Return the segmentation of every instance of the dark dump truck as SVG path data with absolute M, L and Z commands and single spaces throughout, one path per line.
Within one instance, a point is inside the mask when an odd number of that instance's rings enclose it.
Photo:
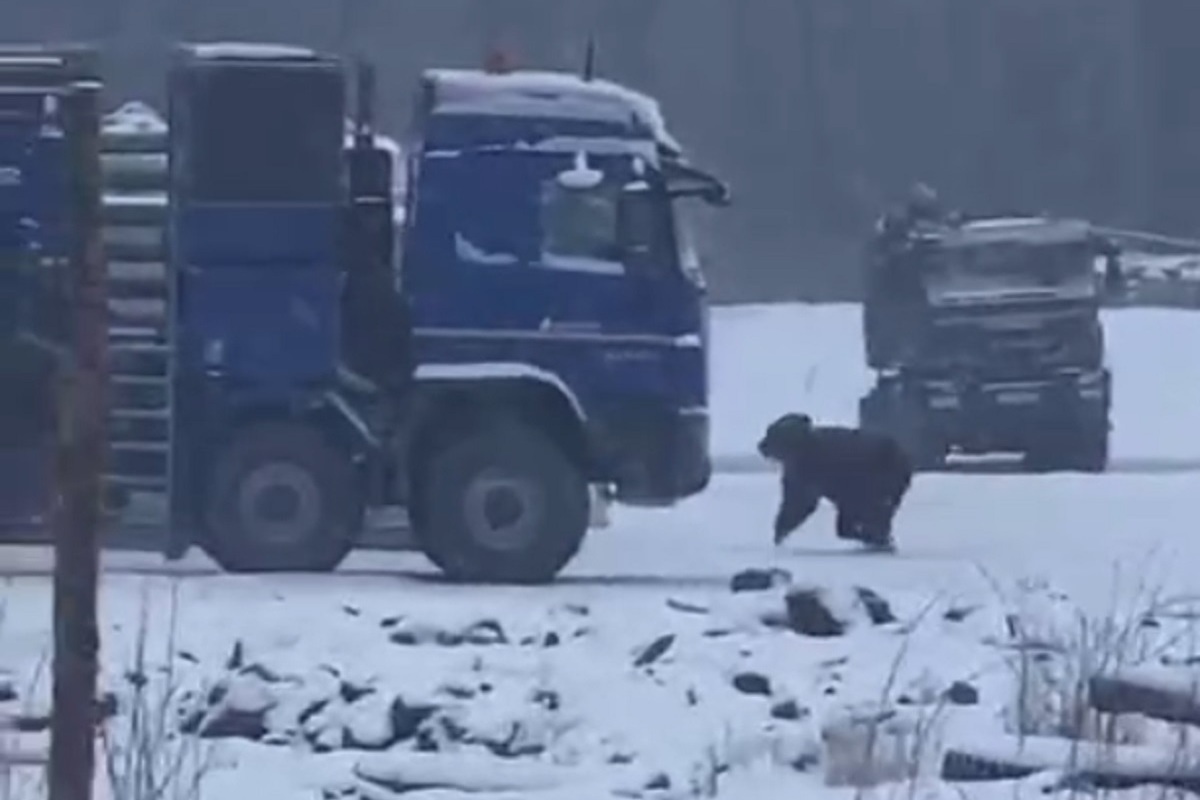
M 1112 377 L 1105 360 L 1105 344 L 1100 312 L 1103 298 L 1120 287 L 1119 249 L 1086 221 L 1042 217 L 1012 217 L 963 220 L 916 219 L 899 226 L 881 224 L 867 258 L 863 320 L 866 358 L 877 379 L 858 407 L 861 427 L 891 434 L 908 449 L 918 470 L 939 469 L 951 454 L 1019 453 L 1029 469 L 1101 472 L 1108 466 Z

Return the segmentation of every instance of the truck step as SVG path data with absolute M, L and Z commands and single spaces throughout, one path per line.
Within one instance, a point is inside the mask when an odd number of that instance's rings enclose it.
M 165 300 L 152 298 L 109 298 L 108 305 L 110 317 L 123 321 L 132 322 L 164 322 L 167 312 L 167 305 Z
M 140 420 L 159 421 L 164 421 L 170 418 L 170 411 L 166 407 L 154 408 L 122 407 L 109 409 L 109 415 L 111 419 L 126 421 Z
M 168 382 L 167 376 L 157 375 L 115 374 L 110 376 L 110 382 L 116 385 L 126 387 L 165 387 Z
M 167 442 L 163 441 L 147 441 L 131 440 L 127 441 L 117 440 L 110 440 L 109 445 L 110 449 L 117 451 L 117 450 L 129 453 L 141 453 L 166 454 L 169 450 L 169 446 Z
M 164 335 L 161 330 L 153 326 L 110 325 L 108 329 L 109 341 L 136 339 L 137 340 L 152 340 L 161 341 Z
M 114 281 L 143 283 L 166 284 L 166 268 L 162 261 L 137 261 L 111 260 L 108 264 L 108 274 L 110 282 Z
M 126 474 L 122 473 L 110 473 L 104 475 L 103 479 L 108 485 L 132 490 L 155 491 L 164 491 L 167 487 L 167 479 L 163 476 Z
M 123 339 L 113 340 L 110 336 L 109 347 L 109 352 L 148 354 L 165 354 L 169 352 L 169 347 L 165 342 L 142 339 Z

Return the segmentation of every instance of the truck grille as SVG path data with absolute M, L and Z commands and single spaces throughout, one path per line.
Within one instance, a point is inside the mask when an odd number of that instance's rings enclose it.
M 925 363 L 951 369 L 966 369 L 1000 375 L 1017 375 L 1063 367 L 1097 368 L 1102 360 L 1103 344 L 1098 324 L 1094 316 L 1087 314 L 1060 315 L 1032 320 L 1028 315 L 981 315 L 967 320 L 946 321 L 933 326 L 927 343 Z

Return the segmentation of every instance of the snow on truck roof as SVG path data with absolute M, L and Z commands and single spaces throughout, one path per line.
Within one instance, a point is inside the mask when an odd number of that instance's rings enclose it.
M 187 53 L 200 60 L 245 60 L 268 61 L 315 61 L 325 59 L 322 55 L 309 48 L 281 44 L 230 41 L 224 42 L 189 43 L 182 46 Z
M 1072 219 L 1052 219 L 1040 217 L 978 219 L 957 227 L 939 231 L 937 235 L 941 245 L 947 247 L 971 247 L 1007 243 L 1021 243 L 1037 246 L 1048 246 L 1088 241 L 1093 236 L 1093 228 L 1087 221 Z
M 504 73 L 491 73 L 478 70 L 454 69 L 425 70 L 424 78 L 433 88 L 435 96 L 433 110 L 437 113 L 581 119 L 620 124 L 640 123 L 661 144 L 678 151 L 680 147 L 668 131 L 658 102 L 650 96 L 611 81 L 600 79 L 587 80 L 574 74 L 532 70 L 520 70 Z

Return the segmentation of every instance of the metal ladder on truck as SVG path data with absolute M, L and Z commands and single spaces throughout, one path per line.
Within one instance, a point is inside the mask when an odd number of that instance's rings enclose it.
M 149 108 L 139 103 L 130 103 L 106 117 L 102 133 L 104 243 L 108 265 L 109 347 L 110 370 L 109 405 L 109 446 L 105 479 L 110 509 L 122 509 L 138 495 L 155 495 L 166 506 L 171 476 L 172 358 L 170 333 L 173 315 L 173 294 L 167 272 L 168 150 L 166 123 Z M 141 504 L 134 503 L 130 509 L 136 513 Z

